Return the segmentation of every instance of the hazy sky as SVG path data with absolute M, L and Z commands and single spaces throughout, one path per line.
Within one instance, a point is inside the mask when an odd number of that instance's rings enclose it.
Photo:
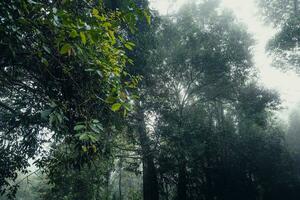
M 267 55 L 265 51 L 265 46 L 267 42 L 276 32 L 272 27 L 269 27 L 263 24 L 261 20 L 257 14 L 257 8 L 254 2 L 256 0 L 222 0 L 222 6 L 223 6 L 232 10 L 238 18 L 241 21 L 247 25 L 249 32 L 253 34 L 256 44 L 254 47 L 254 58 L 255 64 L 258 69 L 260 77 L 262 84 L 269 88 L 276 89 L 280 94 L 283 101 L 283 106 L 287 108 L 283 112 L 285 116 L 289 110 L 296 106 L 296 105 L 300 100 L 300 76 L 297 76 L 295 73 L 291 72 L 284 73 L 277 69 L 270 66 L 271 60 Z M 158 10 L 162 14 L 171 13 L 175 11 L 183 4 L 191 0 L 151 0 L 151 7 Z

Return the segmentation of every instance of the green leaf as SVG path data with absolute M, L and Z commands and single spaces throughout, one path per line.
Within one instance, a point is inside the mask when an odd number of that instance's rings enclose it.
M 88 141 L 89 139 L 89 134 L 88 133 L 84 133 L 80 135 L 79 140 L 84 141 Z
M 70 33 L 70 37 L 73 38 L 77 37 L 78 35 L 77 31 L 73 29 Z
M 127 45 L 128 44 L 133 47 L 136 45 L 132 42 L 127 41 Z
M 103 77 L 103 75 L 101 71 L 100 70 L 96 70 L 96 73 L 101 77 Z
M 113 46 L 116 42 L 115 36 L 113 31 L 109 30 L 108 32 L 110 37 L 112 41 Z
M 80 32 L 80 34 L 81 40 L 84 45 L 86 44 L 86 37 L 84 33 L 85 32 Z
M 114 103 L 116 104 L 113 104 L 111 108 L 113 110 L 111 111 L 115 111 L 114 112 L 119 110 L 122 105 L 123 104 L 118 103 Z
M 87 141 L 96 142 L 98 141 L 97 136 L 92 132 L 86 132 L 82 134 L 81 134 L 79 138 L 79 140 L 83 141 Z
M 76 125 L 74 128 L 75 131 L 77 131 L 87 128 L 83 125 Z
M 63 117 L 61 113 L 55 112 L 57 113 L 55 113 L 59 124 L 60 122 L 60 125 L 63 121 Z
M 96 133 L 100 133 L 102 131 L 98 128 L 99 127 L 93 124 L 91 125 L 90 126 L 91 130 Z
M 103 27 L 107 29 L 108 28 L 112 26 L 112 24 L 108 22 L 104 22 L 102 25 Z
M 44 65 L 49 66 L 49 65 L 48 61 L 44 58 L 41 58 L 41 61 Z
M 93 8 L 92 11 L 93 16 L 97 16 L 99 13 L 99 11 L 97 9 Z
M 95 125 L 97 126 L 96 127 L 101 131 L 103 131 L 104 130 L 101 124 L 99 123 Z
M 82 146 L 82 148 L 83 152 L 87 152 L 88 150 L 86 146 Z
M 43 49 L 49 54 L 51 54 L 51 52 L 49 48 L 45 46 L 43 46 Z
M 72 47 L 69 43 L 65 43 L 67 44 L 64 44 L 60 50 L 60 54 L 63 54 L 61 55 L 68 53 L 69 51 Z
M 84 70 L 87 72 L 94 72 L 95 70 L 96 69 L 89 68 Z
M 108 103 L 112 103 L 116 101 L 116 98 L 111 96 L 110 96 L 106 98 L 105 102 Z
M 127 43 L 124 44 L 124 45 L 127 49 L 132 50 L 133 50 L 132 46 Z
M 132 107 L 130 104 L 126 103 L 122 106 L 124 106 L 125 110 L 129 111 L 133 108 Z
M 143 12 L 147 22 L 149 25 L 151 22 L 151 18 L 150 14 L 145 11 Z
M 98 140 L 95 136 L 90 134 L 89 136 L 89 140 L 92 142 L 97 142 Z
M 98 121 L 100 120 L 95 119 L 93 119 L 92 122 L 96 124 L 101 122 Z
M 94 145 L 92 145 L 93 152 L 95 153 L 97 151 L 97 147 Z
M 96 18 L 101 21 L 106 21 L 106 18 L 102 15 L 95 15 Z

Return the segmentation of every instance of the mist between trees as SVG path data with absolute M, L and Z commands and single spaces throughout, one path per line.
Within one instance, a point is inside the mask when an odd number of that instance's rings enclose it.
M 148 0 L 2 0 L 0 4 L 0 181 L 1 199 L 36 200 L 242 200 L 300 200 L 300 113 L 297 109 L 291 114 L 288 122 L 282 122 L 277 117 L 281 104 L 280 95 L 258 83 L 257 70 L 254 65 L 252 48 L 255 42 L 253 37 L 231 11 L 222 8 L 218 0 L 189 1 L 176 12 L 164 16 L 149 8 Z M 262 20 L 279 31 L 268 43 L 265 51 L 274 58 L 273 67 L 292 70 L 298 73 L 300 65 L 299 49 L 300 29 L 299 2 L 295 0 L 256 0 Z

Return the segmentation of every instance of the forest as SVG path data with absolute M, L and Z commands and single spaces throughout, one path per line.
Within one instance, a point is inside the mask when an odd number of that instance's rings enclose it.
M 152 0 L 0 0 L 0 200 L 7 200 L 300 200 L 300 103 L 284 115 L 284 101 L 280 92 L 261 83 L 259 70 L 256 65 L 254 48 L 257 42 L 255 35 L 248 30 L 247 25 L 231 10 L 223 7 L 223 0 L 187 0 L 175 11 L 164 14 L 152 5 Z M 272 60 L 271 67 L 284 73 L 288 70 L 300 78 L 300 0 L 244 0 L 253 2 L 257 9 L 257 16 L 261 23 L 273 28 L 274 33 L 263 48 L 266 55 Z M 299 85 L 289 86 L 299 89 Z M 287 114 L 286 121 L 281 117 Z

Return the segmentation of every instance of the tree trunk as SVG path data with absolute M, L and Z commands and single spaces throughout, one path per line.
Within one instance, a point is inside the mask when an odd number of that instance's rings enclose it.
M 108 169 L 105 175 L 106 180 L 105 181 L 105 199 L 108 200 L 109 200 L 110 192 L 109 186 L 110 180 L 110 172 Z
M 143 199 L 146 200 L 159 200 L 158 182 L 157 177 L 157 173 L 154 161 L 153 153 L 151 152 L 150 141 L 146 133 L 146 127 L 145 123 L 144 112 L 140 109 L 139 108 L 138 119 L 138 128 L 140 143 L 142 149 L 143 175 Z
M 157 178 L 156 169 L 154 165 L 153 158 L 150 156 L 149 156 L 143 160 L 143 199 L 146 200 L 158 200 L 159 198 L 158 185 Z
M 119 163 L 119 184 L 118 182 L 119 186 L 118 184 L 119 194 L 119 200 L 120 200 L 124 199 L 122 197 L 122 166 L 123 162 L 122 158 L 120 158 Z
M 187 200 L 187 177 L 186 166 L 186 162 L 184 161 L 180 164 L 179 169 L 178 181 L 177 190 L 177 200 Z

